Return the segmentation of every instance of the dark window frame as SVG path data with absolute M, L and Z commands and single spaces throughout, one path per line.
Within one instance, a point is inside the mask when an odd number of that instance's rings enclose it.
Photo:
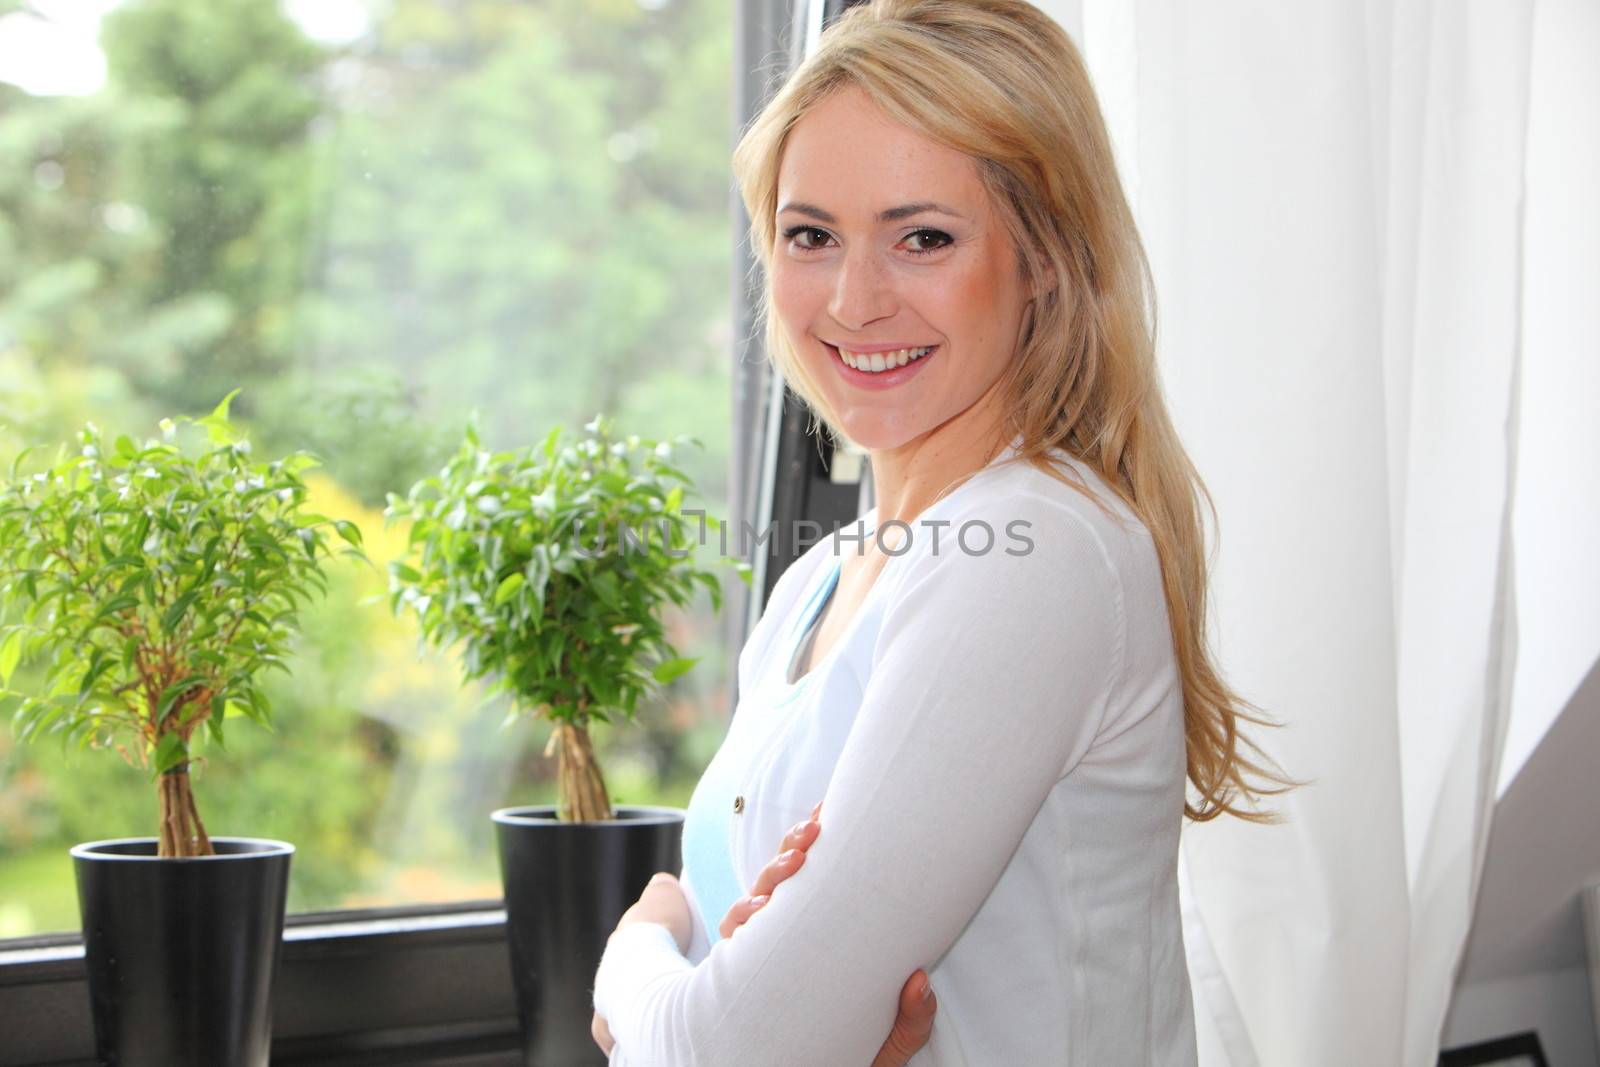
M 1536 1031 L 1527 1031 L 1492 1040 L 1440 1051 L 1438 1067 L 1469 1067 L 1509 1063 L 1519 1059 L 1526 1059 L 1535 1067 L 1548 1067 L 1548 1061 Z

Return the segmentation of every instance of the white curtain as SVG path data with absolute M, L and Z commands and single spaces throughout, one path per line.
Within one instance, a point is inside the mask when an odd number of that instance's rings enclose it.
M 1593 394 L 1562 393 L 1562 385 L 1595 388 L 1600 335 L 1576 288 L 1528 294 L 1531 220 L 1552 214 L 1529 201 L 1528 170 L 1535 0 L 1302 0 L 1287 4 L 1169 0 L 1041 1 L 1080 42 L 1106 112 L 1156 276 L 1163 378 L 1181 431 L 1212 492 L 1221 518 L 1214 547 L 1213 642 L 1229 682 L 1288 726 L 1256 735 L 1290 773 L 1313 783 L 1273 802 L 1287 822 L 1262 828 L 1227 819 L 1188 828 L 1183 846 L 1186 935 L 1205 1067 L 1433 1064 L 1468 928 L 1512 705 L 1521 616 L 1514 521 L 1521 444 L 1553 459 L 1547 418 L 1560 408 L 1591 447 L 1561 453 L 1568 486 L 1588 486 L 1587 541 L 1555 538 L 1593 591 L 1597 564 L 1578 561 L 1600 538 L 1593 500 L 1600 477 Z M 1595 624 L 1570 639 L 1573 681 L 1600 647 Z M 1600 192 L 1544 189 L 1552 204 L 1565 197 L 1600 223 Z M 1537 360 L 1540 419 L 1531 426 L 1522 380 Z M 1548 493 L 1534 522 L 1560 528 L 1561 495 Z M 1600 124 L 1582 132 L 1591 159 Z

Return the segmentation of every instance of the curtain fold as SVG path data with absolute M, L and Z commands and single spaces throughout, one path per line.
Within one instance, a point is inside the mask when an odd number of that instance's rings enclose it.
M 1534 0 L 1324 0 L 1288 5 L 1162 0 L 1079 0 L 1045 5 L 1079 40 L 1097 85 L 1157 280 L 1159 358 L 1178 426 L 1215 498 L 1213 642 L 1230 683 L 1287 725 L 1255 735 L 1290 774 L 1312 782 L 1273 803 L 1287 821 L 1267 828 L 1224 819 L 1186 829 L 1183 845 L 1184 916 L 1204 1064 L 1210 1067 L 1433 1064 L 1471 912 L 1497 781 L 1517 659 L 1513 516 L 1521 346 L 1525 177 Z

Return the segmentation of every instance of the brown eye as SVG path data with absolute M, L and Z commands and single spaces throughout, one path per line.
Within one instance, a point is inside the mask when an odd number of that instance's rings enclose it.
M 924 228 L 914 231 L 906 236 L 907 241 L 925 237 L 939 242 L 932 247 L 914 248 L 909 250 L 915 255 L 927 255 L 940 250 L 953 242 L 953 238 L 948 234 L 937 230 Z
M 825 232 L 815 227 L 807 226 L 797 226 L 784 231 L 783 236 L 792 242 L 799 234 L 819 234 L 826 238 Z M 803 250 L 814 250 L 820 246 L 802 242 L 799 246 Z

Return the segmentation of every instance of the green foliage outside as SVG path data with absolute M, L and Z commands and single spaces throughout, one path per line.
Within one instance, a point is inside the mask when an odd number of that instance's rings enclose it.
M 453 656 L 419 646 L 415 621 L 389 613 L 384 568 L 405 553 L 406 525 L 385 528 L 381 502 L 443 466 L 474 410 L 489 449 L 518 449 L 600 411 L 615 413 L 620 430 L 655 438 L 690 432 L 707 446 L 682 461 L 712 511 L 725 510 L 728 471 L 729 129 L 732 45 L 727 5 L 697 0 L 642 6 L 633 0 L 558 0 L 540 5 L 396 0 L 358 42 L 314 42 L 270 0 L 127 0 L 100 27 L 109 80 L 89 97 L 33 97 L 0 81 L 0 469 L 27 446 L 67 439 L 86 422 L 140 440 L 163 414 L 209 410 L 228 390 L 243 387 L 231 414 L 263 456 L 310 449 L 324 464 L 303 474 L 310 511 L 355 524 L 374 566 L 340 560 L 325 565 L 329 593 L 301 609 L 299 637 L 261 683 L 275 729 L 226 730 L 227 755 L 205 752 L 194 768 L 211 833 L 279 837 L 297 843 L 290 906 L 295 910 L 497 896 L 489 809 L 555 800 L 547 723 L 523 718 L 502 729 L 507 701 L 463 682 Z M 77 926 L 67 846 L 77 841 L 151 833 L 148 772 L 54 744 L 22 745 L 0 730 L 0 937 Z M 682 804 L 722 732 L 732 662 L 706 596 L 665 616 L 667 638 L 698 667 L 640 704 L 637 724 L 594 728 L 612 801 Z M 34 684 L 38 665 L 18 665 L 12 687 Z

